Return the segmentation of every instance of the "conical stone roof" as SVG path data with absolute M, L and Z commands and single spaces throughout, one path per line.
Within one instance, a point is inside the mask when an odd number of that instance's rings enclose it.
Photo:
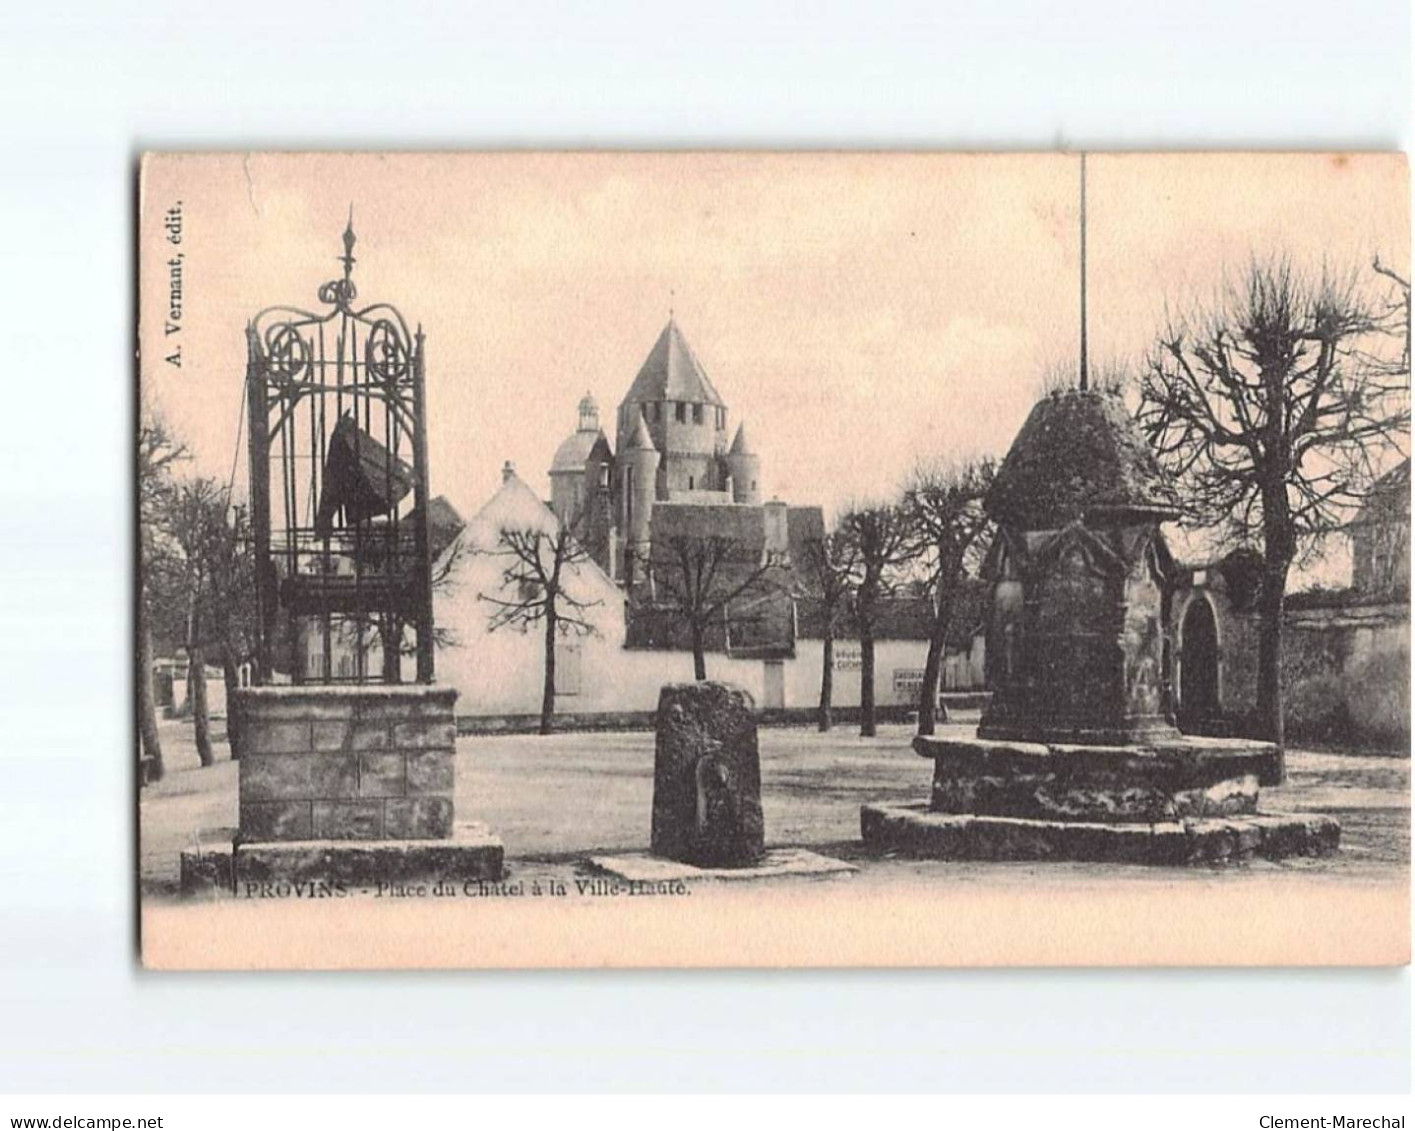
M 756 454 L 747 435 L 744 423 L 740 423 L 729 451 L 731 455 L 745 456 Z
M 723 406 L 723 402 L 709 380 L 674 321 L 670 319 L 651 350 L 624 399 L 624 403 L 642 403 L 676 401 Z
M 1166 519 L 1176 517 L 1181 510 L 1171 482 L 1160 466 L 1140 427 L 1117 394 L 1094 390 L 1070 390 L 1044 396 L 1033 408 L 1001 466 L 986 501 L 988 513 L 999 523 L 1024 530 L 1057 529 L 1079 518 L 1098 526 L 1141 518 Z
M 635 423 L 628 439 L 623 446 L 625 451 L 638 449 L 649 450 L 657 450 L 641 412 L 635 412 Z

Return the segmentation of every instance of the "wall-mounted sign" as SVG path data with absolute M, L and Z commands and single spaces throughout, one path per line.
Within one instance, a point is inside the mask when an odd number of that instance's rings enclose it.
M 860 643 L 856 641 L 838 641 L 834 643 L 833 666 L 836 671 L 858 671 L 862 664 Z
M 903 703 L 917 702 L 921 694 L 923 682 L 923 670 L 910 668 L 895 668 L 893 674 L 893 689 L 896 702 Z

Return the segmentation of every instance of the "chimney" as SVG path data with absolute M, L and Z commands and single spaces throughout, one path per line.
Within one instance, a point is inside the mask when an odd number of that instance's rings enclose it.
M 515 477 L 515 470 L 513 462 L 507 459 L 504 464 L 502 471 L 502 479 L 503 483 L 508 483 L 511 479 Z
M 787 504 L 778 498 L 774 498 L 763 507 L 764 514 L 766 541 L 765 549 L 770 553 L 783 554 L 788 550 L 789 540 L 788 535 Z

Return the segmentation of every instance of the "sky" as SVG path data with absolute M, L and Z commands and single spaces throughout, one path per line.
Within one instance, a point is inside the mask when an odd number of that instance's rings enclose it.
M 1079 344 L 1079 159 L 1074 155 L 667 153 L 162 155 L 145 159 L 142 178 L 139 283 L 142 391 L 193 452 L 190 471 L 245 485 L 245 451 L 236 452 L 247 320 L 266 306 L 286 303 L 319 310 L 318 285 L 340 275 L 341 234 L 352 206 L 359 302 L 390 301 L 426 332 L 431 487 L 469 517 L 499 488 L 504 460 L 548 498 L 548 467 L 557 444 L 575 428 L 578 399 L 592 391 L 612 440 L 614 413 L 670 312 L 729 408 L 729 429 L 745 420 L 761 459 L 766 496 L 835 509 L 893 493 L 919 462 L 1005 452 L 1052 368 L 1074 368 Z M 1208 300 L 1254 256 L 1288 253 L 1300 266 L 1367 269 L 1374 254 L 1409 277 L 1408 169 L 1401 155 L 1186 154 L 1090 156 L 1087 160 L 1089 346 L 1092 359 L 1135 367 L 1171 311 Z M 167 335 L 171 254 L 182 253 L 182 328 Z M 163 215 L 181 202 L 181 245 L 167 243 Z M 181 368 L 164 360 L 180 344 Z

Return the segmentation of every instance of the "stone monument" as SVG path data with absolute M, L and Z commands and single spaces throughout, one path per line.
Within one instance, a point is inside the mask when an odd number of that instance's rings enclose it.
M 458 882 L 501 879 L 503 845 L 482 826 L 455 820 L 455 690 L 434 683 L 423 333 L 411 332 L 397 309 L 385 304 L 356 307 L 352 220 L 344 235 L 343 277 L 320 287 L 323 314 L 280 305 L 262 312 L 247 326 L 251 522 L 258 626 L 254 686 L 239 691 L 229 709 L 240 712 L 238 829 L 203 832 L 181 859 L 181 887 L 261 895 L 367 889 L 419 880 Z M 415 678 L 405 683 L 405 659 L 413 658 Z
M 667 684 L 661 690 L 656 720 L 655 767 L 650 851 L 655 855 L 704 867 L 741 867 L 757 864 L 765 853 L 757 731 L 753 699 L 746 690 L 723 682 Z
M 812 877 L 851 874 L 855 866 L 800 847 L 766 847 L 755 702 L 749 691 L 729 683 L 704 681 L 663 685 L 657 709 L 650 852 L 590 856 L 589 867 L 614 878 L 609 884 L 627 883 L 630 891 L 656 890 L 668 894 L 684 894 L 689 883 L 701 880 L 736 882 L 787 876 Z
M 1167 685 L 1168 654 L 1164 631 L 1173 568 L 1159 524 L 1180 514 L 1173 489 L 1119 395 L 1084 388 L 1049 394 L 1034 407 L 1001 467 L 985 504 L 999 531 L 985 568 L 992 595 L 986 638 L 988 680 L 993 694 L 974 739 L 918 736 L 914 750 L 934 762 L 933 793 L 927 806 L 866 805 L 861 814 L 862 836 L 868 845 L 946 859 L 1087 859 L 1179 864 L 1333 851 L 1340 829 L 1330 818 L 1265 815 L 1258 808 L 1259 783 L 1275 765 L 1276 749 L 1265 742 L 1185 736 L 1174 726 Z

